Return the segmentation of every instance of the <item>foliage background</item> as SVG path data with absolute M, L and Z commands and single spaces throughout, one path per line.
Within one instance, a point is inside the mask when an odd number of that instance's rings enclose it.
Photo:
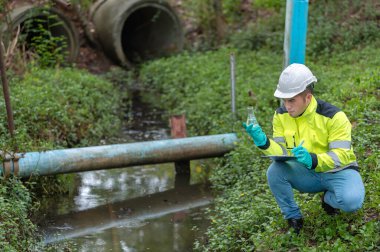
M 142 85 L 151 88 L 159 105 L 172 113 L 185 113 L 190 135 L 200 135 L 236 132 L 240 140 L 236 149 L 212 169 L 211 180 L 216 191 L 220 193 L 215 202 L 215 208 L 210 210 L 212 224 L 205 238 L 195 242 L 195 249 L 203 251 L 334 251 L 376 251 L 380 249 L 380 200 L 379 153 L 380 137 L 379 122 L 380 73 L 379 46 L 379 8 L 374 1 L 312 1 L 309 10 L 309 25 L 306 63 L 317 77 L 316 96 L 334 104 L 346 112 L 353 126 L 353 143 L 366 189 L 366 198 L 363 208 L 355 214 L 341 214 L 335 218 L 325 215 L 320 205 L 320 195 L 296 193 L 296 197 L 305 217 L 305 226 L 301 235 L 296 237 L 287 231 L 287 224 L 283 219 L 266 182 L 266 172 L 269 162 L 258 158 L 261 154 L 242 130 L 241 121 L 245 120 L 247 105 L 256 106 L 256 115 L 265 132 L 271 136 L 271 120 L 275 109 L 280 103 L 272 96 L 282 68 L 283 6 L 270 9 L 271 15 L 264 18 L 258 16 L 254 23 L 248 23 L 243 28 L 231 31 L 223 46 L 210 50 L 216 45 L 211 43 L 198 47 L 203 52 L 189 52 L 173 57 L 154 61 L 142 66 L 139 74 Z M 230 110 L 230 72 L 229 57 L 232 52 L 236 55 L 237 114 L 238 122 L 233 122 Z
M 169 114 L 186 113 L 189 135 L 199 135 L 236 132 L 240 139 L 235 150 L 223 159 L 218 159 L 210 178 L 215 189 L 219 194 L 215 201 L 215 208 L 209 211 L 212 224 L 204 240 L 197 240 L 194 249 L 208 251 L 287 251 L 291 250 L 310 251 L 324 250 L 341 251 L 375 251 L 380 249 L 379 226 L 380 195 L 379 158 L 379 56 L 379 6 L 376 0 L 309 1 L 309 23 L 307 49 L 307 63 L 319 79 L 316 95 L 342 108 L 347 114 L 353 125 L 353 141 L 367 192 L 364 208 L 354 215 L 343 214 L 335 218 L 324 215 L 320 207 L 319 195 L 297 194 L 297 199 L 306 217 L 304 232 L 298 238 L 289 233 L 266 183 L 265 173 L 269 162 L 256 158 L 261 154 L 242 131 L 240 121 L 245 119 L 245 107 L 249 105 L 255 106 L 260 123 L 267 134 L 271 135 L 271 119 L 278 102 L 273 96 L 273 91 L 282 68 L 282 53 L 285 13 L 285 1 L 279 0 L 218 1 L 204 0 L 180 1 L 170 0 L 178 8 L 186 26 L 187 50 L 179 55 L 150 62 L 137 67 L 132 74 L 128 74 L 122 84 L 128 86 L 136 85 L 136 75 L 143 89 L 153 91 L 144 98 L 167 110 Z M 0 112 L 3 119 L 0 124 L 0 140 L 3 151 L 30 151 L 91 145 L 116 134 L 120 123 L 118 115 L 124 97 L 120 96 L 119 88 L 100 78 L 74 68 L 64 68 L 59 64 L 38 65 L 37 61 L 23 67 L 24 75 L 16 75 L 8 70 L 11 81 L 11 91 L 17 131 L 14 139 L 10 139 L 7 132 L 4 103 L 0 103 Z M 7 251 L 42 250 L 35 236 L 35 226 L 30 220 L 31 211 L 39 205 L 33 201 L 34 194 L 67 193 L 73 184 L 71 176 L 55 176 L 26 181 L 12 180 L 0 180 L 0 246 Z M 229 57 L 232 52 L 236 54 L 237 98 L 237 121 L 231 120 L 230 106 Z M 72 1 L 76 6 L 81 5 L 80 13 L 86 16 L 86 11 L 93 1 L 87 0 Z M 39 53 L 43 61 L 49 54 L 48 47 L 41 47 L 48 51 Z M 215 2 L 221 3 L 222 10 L 215 9 Z
M 237 61 L 236 72 L 238 122 L 231 124 L 229 74 L 229 53 L 236 50 L 232 48 L 224 48 L 217 51 L 192 55 L 186 54 L 153 62 L 142 67 L 140 74 L 141 81 L 152 88 L 161 104 L 172 113 L 186 113 L 188 127 L 192 135 L 214 134 L 235 131 L 241 140 L 236 149 L 232 152 L 214 168 L 211 178 L 214 188 L 222 194 L 215 199 L 215 209 L 210 210 L 212 225 L 204 241 L 199 241 L 194 245 L 198 250 L 215 251 L 250 251 L 254 248 L 259 251 L 286 251 L 295 249 L 304 250 L 370 251 L 380 249 L 379 225 L 380 209 L 379 145 L 380 131 L 378 125 L 380 121 L 379 115 L 380 57 L 372 57 L 380 53 L 377 41 L 369 46 L 315 60 L 309 60 L 307 63 L 318 78 L 315 96 L 333 103 L 344 110 L 353 124 L 353 142 L 367 193 L 363 209 L 354 214 L 342 214 L 335 218 L 325 215 L 320 205 L 320 195 L 297 194 L 297 198 L 306 220 L 303 232 L 298 238 L 287 232 L 286 223 L 283 219 L 266 182 L 266 170 L 270 163 L 258 158 L 261 154 L 242 131 L 241 121 L 245 119 L 245 106 L 250 105 L 256 106 L 256 115 L 265 132 L 271 136 L 271 119 L 278 102 L 272 97 L 281 68 L 281 55 L 263 49 L 258 52 L 242 51 L 236 54 Z
M 0 125 L 0 136 L 1 150 L 5 152 L 26 152 L 95 145 L 99 145 L 101 140 L 106 142 L 108 138 L 117 135 L 120 128 L 120 119 L 122 95 L 120 88 L 103 78 L 95 76 L 84 70 L 69 68 L 49 68 L 45 69 L 33 66 L 22 76 L 10 76 L 11 98 L 16 130 L 14 138 L 10 138 L 7 127 L 5 104 L 3 100 L 0 104 L 0 114 L 2 119 Z M 73 193 L 75 185 L 75 175 L 58 175 L 39 177 L 32 176 L 22 181 L 14 179 L 8 180 L 0 179 L 0 235 L 0 246 L 7 251 L 40 251 L 42 247 L 36 236 L 36 228 L 31 219 L 34 210 L 38 209 L 39 201 L 42 195 L 61 193 Z

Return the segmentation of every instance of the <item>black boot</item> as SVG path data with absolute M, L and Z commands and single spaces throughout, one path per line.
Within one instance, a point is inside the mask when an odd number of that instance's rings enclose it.
M 301 217 L 300 219 L 290 218 L 289 220 L 288 218 L 288 223 L 290 228 L 293 228 L 295 233 L 298 235 L 303 226 L 303 220 Z
M 339 209 L 334 208 L 325 202 L 324 203 L 324 198 L 327 191 L 325 191 L 322 196 L 321 198 L 322 206 L 322 207 L 327 214 L 331 216 L 333 216 L 339 214 Z

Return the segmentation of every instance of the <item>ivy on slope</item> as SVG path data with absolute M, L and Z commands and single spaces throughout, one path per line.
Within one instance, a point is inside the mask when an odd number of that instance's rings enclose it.
M 287 231 L 287 224 L 283 219 L 266 182 L 266 171 L 270 161 L 259 159 L 261 154 L 242 130 L 241 121 L 246 117 L 245 106 L 252 105 L 256 107 L 257 118 L 267 134 L 271 136 L 271 120 L 278 101 L 273 97 L 282 63 L 280 55 L 264 50 L 255 52 L 249 51 L 236 53 L 237 121 L 232 122 L 230 113 L 229 55 L 232 49 L 226 48 L 202 54 L 185 54 L 152 62 L 142 67 L 140 77 L 143 85 L 150 88 L 158 99 L 158 104 L 173 113 L 186 113 L 188 126 L 192 135 L 215 134 L 236 131 L 240 139 L 235 150 L 219 161 L 210 178 L 214 186 L 221 194 L 215 200 L 215 208 L 210 211 L 211 225 L 204 240 L 198 240 L 195 244 L 195 249 L 207 251 L 287 251 L 291 250 L 308 251 L 326 250 L 331 251 L 374 251 L 380 249 L 380 210 L 379 119 L 380 58 L 374 56 L 380 53 L 379 47 L 375 43 L 366 47 L 330 57 L 306 62 L 318 79 L 316 86 L 316 97 L 331 102 L 345 111 L 353 126 L 353 143 L 366 189 L 366 196 L 363 208 L 354 214 L 343 213 L 336 217 L 326 216 L 320 205 L 320 195 L 295 193 L 297 200 L 305 217 L 304 229 L 300 236 L 296 237 Z

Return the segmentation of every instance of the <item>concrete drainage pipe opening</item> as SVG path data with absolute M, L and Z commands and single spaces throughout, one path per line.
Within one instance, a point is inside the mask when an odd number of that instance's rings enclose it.
M 161 0 L 132 0 L 128 1 L 118 0 L 98 1 L 92 9 L 92 18 L 97 38 L 108 56 L 116 62 L 122 65 L 127 65 L 140 62 L 159 57 L 169 55 L 182 49 L 183 43 L 182 27 L 179 19 L 169 4 Z
M 78 34 L 72 23 L 60 12 L 53 8 L 46 8 L 27 4 L 29 5 L 19 6 L 13 9 L 10 15 L 10 19 L 8 23 L 10 27 L 3 27 L 2 30 L 5 44 L 8 45 L 13 38 L 16 30 L 20 27 L 20 32 L 18 41 L 26 50 L 37 54 L 41 53 L 41 50 L 46 50 L 46 53 L 63 53 L 65 60 L 72 62 L 76 59 L 79 49 Z M 41 45 L 45 46 L 43 49 Z

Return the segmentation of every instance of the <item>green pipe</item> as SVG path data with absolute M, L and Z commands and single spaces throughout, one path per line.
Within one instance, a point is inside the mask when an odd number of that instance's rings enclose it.
M 221 156 L 226 153 L 234 149 L 238 139 L 235 133 L 174 139 L 123 144 L 56 150 L 41 152 L 36 152 L 20 153 L 13 155 L 8 155 L 4 157 L 3 163 L 0 167 L 0 174 L 5 176 L 14 175 L 21 177 L 28 177 L 32 175 L 45 175 L 60 174 L 96 170 L 117 168 L 140 165 L 172 162 Z

